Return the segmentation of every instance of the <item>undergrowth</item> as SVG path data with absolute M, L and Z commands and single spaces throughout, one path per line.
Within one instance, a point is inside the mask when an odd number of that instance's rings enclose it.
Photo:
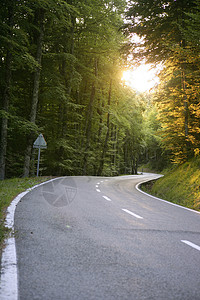
M 174 168 L 170 170 L 165 170 L 164 173 L 165 176 L 159 179 L 152 183 L 148 184 L 143 187 L 144 190 L 158 197 L 177 204 L 200 211 L 200 159 L 197 158 L 192 160 Z

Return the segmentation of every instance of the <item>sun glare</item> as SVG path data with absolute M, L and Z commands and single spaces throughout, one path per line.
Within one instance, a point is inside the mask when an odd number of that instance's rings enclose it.
M 138 68 L 124 71 L 123 73 L 122 80 L 125 84 L 129 86 L 133 89 L 139 92 L 146 92 L 151 90 L 155 85 L 159 83 L 159 80 L 157 76 L 156 75 L 157 70 L 153 69 L 151 69 L 150 65 L 146 64 L 141 64 Z

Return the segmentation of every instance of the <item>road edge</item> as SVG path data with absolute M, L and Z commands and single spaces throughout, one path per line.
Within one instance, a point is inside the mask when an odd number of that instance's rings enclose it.
M 0 280 L 1 284 L 0 289 L 0 300 L 18 300 L 18 280 L 17 261 L 16 248 L 14 232 L 14 220 L 15 210 L 17 205 L 22 198 L 28 193 L 34 189 L 40 186 L 58 179 L 63 177 L 57 177 L 41 183 L 34 186 L 21 193 L 15 197 L 7 209 L 7 213 L 5 221 L 5 226 L 11 230 L 9 235 L 5 242 L 5 247 L 2 252 L 1 265 Z
M 174 203 L 163 199 L 157 197 L 145 192 L 140 189 L 140 186 L 144 183 L 157 179 L 158 179 L 164 176 L 165 175 L 160 175 L 159 177 L 152 179 L 144 180 L 138 183 L 135 187 L 138 191 L 146 195 L 155 199 L 156 200 L 164 202 L 170 205 L 172 205 L 186 210 L 197 213 L 198 214 L 200 214 L 200 212 L 193 209 L 188 208 Z

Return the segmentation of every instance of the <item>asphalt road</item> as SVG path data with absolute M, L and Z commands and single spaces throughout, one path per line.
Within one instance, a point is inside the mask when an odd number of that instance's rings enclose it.
M 53 300 L 57 299 L 84 300 L 96 299 L 121 300 L 128 299 L 139 300 L 148 299 L 195 300 L 200 298 L 200 214 L 158 200 L 148 196 L 136 190 L 135 185 L 144 179 L 157 177 L 153 175 L 126 176 L 109 178 L 87 177 L 70 177 L 60 178 L 35 189 L 23 197 L 16 208 L 15 217 L 16 242 L 18 269 L 19 291 L 19 300 L 36 299 Z

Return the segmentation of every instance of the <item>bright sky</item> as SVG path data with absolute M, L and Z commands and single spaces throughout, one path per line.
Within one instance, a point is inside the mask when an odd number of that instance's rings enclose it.
M 125 84 L 129 86 L 135 90 L 139 92 L 147 92 L 157 84 L 159 83 L 159 80 L 157 76 L 156 77 L 156 73 L 158 70 L 153 69 L 152 70 L 150 65 L 143 63 L 138 68 L 132 69 L 127 70 L 123 72 L 122 80 Z
M 145 64 L 145 62 L 141 60 L 141 63 L 139 67 L 135 68 L 133 67 L 123 72 L 122 81 L 128 86 L 139 92 L 146 92 L 150 91 L 153 87 L 159 84 L 159 79 L 156 74 L 157 72 L 161 70 L 162 66 L 160 65 L 159 65 L 155 68 L 151 68 L 151 64 Z M 143 38 L 139 37 L 136 33 L 131 36 L 131 40 L 135 43 L 139 45 L 143 45 Z M 130 54 L 130 62 L 132 58 Z

